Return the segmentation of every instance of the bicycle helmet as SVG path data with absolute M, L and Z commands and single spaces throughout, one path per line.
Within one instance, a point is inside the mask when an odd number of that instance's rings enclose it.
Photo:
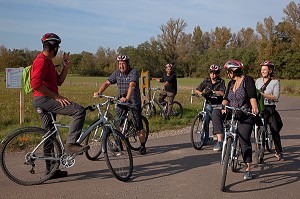
M 121 61 L 126 61 L 128 66 L 129 66 L 129 62 L 130 60 L 129 56 L 125 55 L 118 55 L 116 59 L 118 62 Z
M 224 66 L 224 68 L 228 71 L 233 71 L 233 72 L 237 70 L 238 69 L 240 69 L 240 71 L 243 67 L 243 65 L 240 61 L 236 60 L 230 60 L 226 62 Z
M 170 67 L 172 69 L 173 69 L 173 65 L 169 63 L 165 65 L 165 68 Z
M 219 65 L 214 64 L 210 66 L 210 72 L 214 73 L 219 74 L 221 69 Z
M 52 45 L 56 45 L 54 44 L 59 45 L 61 42 L 61 38 L 57 35 L 53 33 L 47 33 L 43 35 L 41 39 L 41 41 L 44 45 L 44 41 L 45 43 L 46 41 L 50 43 Z
M 261 66 L 267 66 L 273 70 L 274 70 L 275 66 L 275 65 L 268 60 L 263 61 L 260 65 Z

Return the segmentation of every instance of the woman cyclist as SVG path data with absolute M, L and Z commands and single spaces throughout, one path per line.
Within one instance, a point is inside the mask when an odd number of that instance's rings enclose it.
M 279 161 L 284 160 L 282 152 L 282 148 L 280 135 L 280 131 L 282 128 L 282 124 L 280 116 L 276 110 L 276 103 L 278 100 L 280 96 L 280 84 L 279 80 L 275 79 L 273 75 L 274 69 L 275 69 L 275 65 L 269 61 L 267 60 L 268 61 L 263 61 L 260 65 L 261 69 L 261 73 L 262 77 L 256 80 L 256 88 L 260 90 L 261 94 L 264 98 L 264 102 L 265 108 L 263 112 L 263 115 L 266 122 L 269 125 L 273 139 L 275 147 L 275 152 L 276 150 L 275 156 Z
M 227 71 L 227 73 L 231 80 L 228 85 L 222 104 L 231 106 L 239 108 L 243 107 L 251 110 L 253 114 L 258 114 L 258 110 L 256 98 L 256 92 L 255 83 L 252 77 L 243 74 L 243 65 L 240 61 L 236 60 L 230 60 L 225 63 L 224 67 Z M 254 122 L 254 118 L 248 115 L 241 113 L 238 118 L 238 124 L 237 129 L 239 133 L 239 140 L 241 148 L 241 152 L 243 159 L 243 161 L 246 165 L 246 169 L 244 175 L 244 179 L 248 180 L 252 179 L 252 175 L 250 165 L 252 161 L 252 148 L 250 140 Z M 222 110 L 222 114 L 226 112 L 226 110 Z M 220 117 L 221 119 L 221 111 L 219 111 Z
M 212 113 L 213 109 L 211 105 L 221 104 L 223 99 L 224 94 L 226 89 L 225 85 L 225 81 L 220 77 L 220 73 L 221 67 L 218 65 L 214 64 L 210 66 L 209 77 L 205 78 L 201 83 L 196 89 L 195 93 L 199 95 L 204 94 L 207 99 L 207 104 L 206 108 Z M 213 117 L 212 116 L 213 130 L 213 134 L 217 136 L 218 141 L 212 150 L 216 151 L 220 151 L 222 148 L 222 121 L 217 120 L 215 121 Z M 210 117 L 207 115 L 206 119 L 205 117 L 206 130 L 205 135 L 206 133 L 206 138 L 208 138 L 208 133 Z M 211 98 L 213 94 L 216 94 L 216 98 Z M 219 123 L 216 123 L 216 121 L 219 121 Z M 204 141 L 207 142 L 207 140 Z

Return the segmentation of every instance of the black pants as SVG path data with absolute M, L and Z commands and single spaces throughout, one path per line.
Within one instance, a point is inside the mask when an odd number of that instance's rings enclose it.
M 276 110 L 276 106 L 265 106 L 264 117 L 267 125 L 269 125 L 270 129 L 273 139 L 276 153 L 282 153 L 282 147 L 281 143 L 280 130 L 282 129 L 283 125 L 281 118 L 279 114 Z
M 239 118 L 237 129 L 239 133 L 239 140 L 242 154 L 243 160 L 246 163 L 251 163 L 252 161 L 252 154 L 251 135 L 254 123 L 254 118 L 244 114 Z M 219 132 L 224 132 L 223 125 L 221 125 L 223 120 L 226 119 L 231 119 L 231 114 L 222 114 L 221 110 L 219 109 L 214 109 L 213 116 L 213 120 L 219 125 L 214 126 L 214 131 Z

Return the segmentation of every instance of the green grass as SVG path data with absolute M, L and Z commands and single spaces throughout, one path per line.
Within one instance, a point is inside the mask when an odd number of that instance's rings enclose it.
M 202 107 L 202 100 L 195 98 L 193 100 L 193 104 L 190 103 L 190 96 L 191 90 L 196 88 L 199 83 L 202 82 L 203 78 L 178 78 L 178 94 L 176 95 L 175 100 L 180 102 L 183 106 L 184 110 L 183 118 L 172 120 L 164 120 L 160 117 L 152 118 L 149 120 L 150 126 L 150 131 L 154 133 L 161 130 L 178 128 L 190 125 L 193 118 Z M 106 79 L 105 77 L 80 77 L 73 75 L 69 75 L 60 90 L 60 94 L 79 104 L 86 106 L 96 103 L 102 99 L 92 98 L 93 94 Z M 16 128 L 20 127 L 19 120 L 19 101 L 20 89 L 7 89 L 5 83 L 5 78 L 4 74 L 0 74 L 0 116 L 1 114 L 0 123 L 0 141 L 9 132 Z M 39 116 L 34 109 L 32 105 L 32 94 L 25 95 L 25 121 L 24 126 L 40 126 L 41 122 Z M 281 80 L 283 94 L 300 95 L 300 80 Z M 109 87 L 105 94 L 114 96 L 117 92 L 117 87 L 114 85 Z M 94 112 L 88 112 L 86 119 L 87 124 L 91 123 L 96 116 Z M 63 123 L 69 123 L 69 117 L 59 115 L 58 120 Z M 158 83 L 155 81 L 151 81 L 151 87 L 161 86 L 162 84 Z

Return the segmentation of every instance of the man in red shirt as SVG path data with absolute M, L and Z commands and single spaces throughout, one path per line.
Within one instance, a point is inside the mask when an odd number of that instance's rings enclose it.
M 82 146 L 76 142 L 80 135 L 84 123 L 86 112 L 82 106 L 72 102 L 58 93 L 58 86 L 62 85 L 67 75 L 70 64 L 69 53 L 64 53 L 62 65 L 63 69 L 59 74 L 56 70 L 52 60 L 57 54 L 61 40 L 59 36 L 53 33 L 46 33 L 41 39 L 43 46 L 43 51 L 37 56 L 32 65 L 31 72 L 31 85 L 34 91 L 33 104 L 40 116 L 42 120 L 43 127 L 48 131 L 53 127 L 51 116 L 46 112 L 51 112 L 55 114 L 67 115 L 71 117 L 69 132 L 65 148 L 67 154 L 74 154 L 72 153 L 80 154 L 89 148 L 88 146 Z M 51 163 L 47 163 L 47 170 L 51 171 Z M 45 154 L 49 149 L 49 147 L 45 147 Z M 66 176 L 67 172 L 59 174 Z

